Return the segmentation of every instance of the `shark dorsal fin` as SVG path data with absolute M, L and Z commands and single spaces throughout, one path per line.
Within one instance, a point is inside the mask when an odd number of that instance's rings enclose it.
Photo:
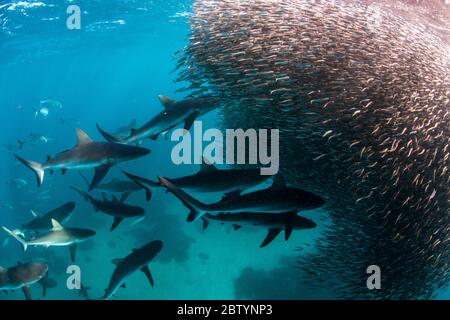
M 161 103 L 165 109 L 170 109 L 174 107 L 176 103 L 176 101 L 172 99 L 167 96 L 163 95 L 159 95 L 158 97 Z
M 63 230 L 63 226 L 56 220 L 55 219 L 51 219 L 52 225 L 53 226 L 52 230 L 54 231 Z
M 212 172 L 218 170 L 211 162 L 203 157 L 202 158 L 202 164 L 201 162 L 200 172 Z
M 37 212 L 32 209 L 30 211 L 33 216 L 33 217 L 37 218 L 39 216 Z
M 282 189 L 286 188 L 286 184 L 283 175 L 280 173 L 276 175 L 273 181 L 273 183 L 270 188 L 271 189 Z
M 82 130 L 78 128 L 76 129 L 77 141 L 77 146 L 88 144 L 93 142 L 93 140 Z

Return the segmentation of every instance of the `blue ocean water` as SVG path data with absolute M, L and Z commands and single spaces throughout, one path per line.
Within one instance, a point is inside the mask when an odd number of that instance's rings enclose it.
M 95 127 L 97 123 L 110 131 L 136 120 L 140 126 L 162 110 L 157 95 L 162 94 L 181 100 L 183 95 L 176 92 L 183 84 L 174 82 L 176 61 L 174 54 L 188 42 L 189 27 L 186 23 L 191 11 L 191 1 L 112 0 L 104 1 L 80 0 L 0 1 L 0 108 L 1 112 L 0 159 L 0 225 L 13 229 L 32 218 L 30 211 L 46 212 L 68 201 L 76 201 L 75 213 L 67 225 L 95 229 L 98 234 L 92 239 L 79 245 L 76 264 L 80 266 L 83 284 L 92 288 L 89 292 L 91 298 L 101 298 L 114 269 L 111 259 L 127 256 L 133 249 L 153 240 L 161 240 L 165 243 L 162 252 L 150 265 L 156 286 L 152 289 L 143 274 L 137 273 L 127 280 L 127 287 L 116 292 L 117 299 L 293 299 L 334 298 L 333 293 L 319 286 L 305 287 L 296 265 L 297 256 L 315 250 L 314 244 L 327 222 L 312 230 L 294 232 L 288 243 L 279 237 L 268 248 L 258 249 L 267 232 L 263 229 L 244 228 L 235 232 L 231 226 L 212 223 L 207 230 L 202 230 L 201 222 L 186 223 L 187 210 L 176 198 L 160 189 L 155 190 L 151 202 L 145 202 L 143 192 L 134 193 L 126 202 L 146 208 L 146 219 L 137 223 L 126 221 L 114 232 L 108 232 L 113 219 L 96 211 L 68 186 L 87 188 L 77 172 L 69 172 L 63 176 L 59 172 L 46 176 L 43 186 L 38 189 L 31 171 L 15 160 L 13 154 L 18 153 L 25 158 L 39 161 L 75 145 L 75 128 L 80 127 L 94 140 L 104 140 Z M 31 248 L 24 254 L 16 240 L 11 240 L 0 250 L 0 266 L 7 267 L 35 259 L 44 259 L 50 264 L 49 275 L 59 284 L 48 292 L 46 299 L 80 299 L 78 291 L 67 289 L 67 267 L 72 264 L 67 248 Z M 113 167 L 104 182 L 116 177 L 123 180 L 122 169 L 153 179 L 158 175 L 172 177 L 195 173 L 198 165 L 177 166 L 172 163 L 170 155 L 174 142 L 161 138 L 156 141 L 145 141 L 143 145 L 153 152 L 148 156 Z M 77 4 L 82 10 L 81 30 L 67 30 L 67 6 Z M 40 101 L 50 98 L 60 102 L 63 107 L 50 109 L 47 117 L 36 111 Z M 34 144 L 26 144 L 19 150 L 18 139 L 26 141 L 31 133 L 45 136 L 47 141 Z M 204 128 L 217 126 L 215 112 L 201 118 Z M 21 291 L 6 294 L 0 291 L 0 299 L 24 299 Z M 316 220 L 327 213 L 318 210 L 303 213 L 306 217 Z M 199 199 L 210 202 L 220 199 L 221 194 L 210 195 L 196 194 Z M 35 299 L 42 299 L 41 287 L 37 283 L 30 288 Z M 437 296 L 448 300 L 450 290 Z M 91 177 L 92 171 L 86 170 L 85 174 Z M 302 251 L 293 251 L 300 246 Z
M 87 188 L 77 172 L 46 174 L 43 186 L 38 189 L 31 171 L 15 160 L 13 154 L 18 153 L 25 158 L 39 161 L 75 145 L 75 127 L 81 128 L 94 140 L 104 140 L 95 128 L 97 123 L 110 131 L 136 120 L 140 126 L 163 109 L 156 96 L 164 94 L 176 99 L 184 98 L 175 92 L 182 84 L 174 82 L 176 61 L 174 53 L 186 44 L 189 30 L 186 20 L 190 13 L 191 1 L 89 1 L 0 1 L 0 66 L 1 146 L 0 225 L 15 228 L 32 218 L 30 211 L 46 212 L 68 201 L 76 201 L 77 205 L 73 216 L 66 225 L 95 229 L 98 233 L 93 239 L 79 245 L 76 264 L 80 265 L 83 285 L 93 288 L 89 292 L 91 298 L 101 297 L 114 269 L 111 259 L 126 256 L 133 249 L 153 240 L 162 240 L 165 248 L 150 266 L 156 285 L 151 289 L 143 273 L 138 273 L 129 278 L 126 289 L 120 289 L 115 297 L 121 299 L 181 299 L 328 298 L 333 297 L 325 289 L 303 288 L 297 275 L 295 247 L 304 246 L 306 252 L 313 249 L 313 242 L 318 236 L 320 228 L 303 232 L 295 232 L 288 243 L 280 237 L 264 250 L 258 247 L 267 232 L 263 229 L 244 229 L 234 232 L 232 226 L 213 224 L 206 230 L 202 230 L 200 222 L 186 224 L 187 209 L 176 199 L 162 190 L 156 190 L 151 202 L 145 202 L 143 193 L 133 194 L 126 202 L 146 207 L 146 218 L 140 222 L 125 221 L 115 232 L 108 232 L 113 219 L 96 211 L 75 192 L 69 189 L 71 185 Z M 49 276 L 57 281 L 57 287 L 49 290 L 46 299 L 81 299 L 76 290 L 69 290 L 66 285 L 68 277 L 66 270 L 71 263 L 67 247 L 30 248 L 24 254 L 18 242 L 11 240 L 0 250 L 0 266 L 8 267 L 34 259 L 44 259 L 50 264 Z M 158 175 L 174 177 L 197 172 L 198 165 L 175 166 L 169 156 L 174 143 L 161 138 L 156 141 L 146 141 L 143 145 L 153 151 L 149 156 L 113 167 L 104 182 L 114 177 L 123 179 L 120 168 L 152 179 Z M 66 26 L 66 8 L 73 3 L 82 10 L 81 30 L 68 30 Z M 47 116 L 35 111 L 44 99 L 60 101 L 62 108 L 50 108 Z M 27 143 L 19 150 L 18 139 L 27 141 L 31 134 L 43 135 L 48 140 L 34 144 Z M 211 113 L 201 119 L 205 128 L 215 126 L 215 114 Z M 0 291 L 0 299 L 24 299 L 21 291 L 6 294 Z M 31 287 L 34 298 L 41 299 L 41 287 L 37 283 Z M 199 198 L 207 202 L 220 199 L 221 194 L 206 196 L 198 194 Z M 317 216 L 321 212 L 308 212 L 305 217 Z M 91 176 L 92 172 L 88 170 L 84 174 Z

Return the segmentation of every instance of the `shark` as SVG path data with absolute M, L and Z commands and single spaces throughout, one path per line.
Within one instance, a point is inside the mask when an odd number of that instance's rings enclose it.
M 123 137 L 115 136 L 105 131 L 97 124 L 97 128 L 106 140 L 110 142 L 127 144 L 140 141 L 149 138 L 153 140 L 157 139 L 159 135 L 167 132 L 182 123 L 184 123 L 184 129 L 189 130 L 196 119 L 201 116 L 213 110 L 219 106 L 220 102 L 219 98 L 212 96 L 206 96 L 194 98 L 188 98 L 180 101 L 176 101 L 164 95 L 158 95 L 159 99 L 164 108 L 164 110 L 158 114 L 140 128 L 131 130 L 129 136 Z
M 33 233 L 37 234 L 41 232 L 48 232 L 53 228 L 51 219 L 54 219 L 62 224 L 66 223 L 70 218 L 75 207 L 75 202 L 68 202 L 63 205 L 48 212 L 42 215 L 33 210 L 30 210 L 34 218 L 30 221 L 24 224 L 19 228 L 12 231 L 15 234 L 24 237 L 26 232 Z M 6 246 L 9 242 L 10 237 L 3 238 L 2 247 Z
M 33 210 L 30 210 L 34 218 L 30 221 L 22 225 L 20 229 L 17 229 L 13 231 L 15 234 L 19 234 L 23 236 L 25 232 L 45 232 L 50 231 L 53 227 L 52 222 L 52 218 L 62 224 L 66 223 L 71 217 L 72 213 L 76 206 L 76 202 L 70 201 L 42 215 Z
M 38 261 L 34 261 L 27 263 L 21 263 L 19 262 L 16 266 L 8 268 L 4 268 L 0 266 L 0 290 L 15 290 L 22 289 L 27 300 L 32 300 L 30 289 L 29 287 L 33 284 L 39 282 L 47 274 L 48 270 L 48 266 L 46 263 Z
M 120 287 L 125 287 L 125 283 L 126 279 L 138 270 L 142 271 L 146 276 L 151 286 L 154 287 L 154 281 L 148 265 L 158 254 L 162 250 L 163 242 L 159 240 L 150 242 L 138 249 L 133 249 L 129 255 L 122 259 L 121 258 L 112 260 L 112 263 L 116 265 L 116 267 L 112 275 L 108 286 L 103 297 L 104 301 L 110 299 Z
M 100 211 L 106 214 L 114 217 L 113 223 L 109 231 L 114 231 L 122 221 L 126 218 L 141 217 L 145 215 L 145 211 L 143 208 L 126 204 L 117 199 L 113 195 L 113 200 L 108 200 L 105 198 L 102 200 L 96 199 L 90 195 L 72 186 L 70 188 L 79 193 L 83 196 L 85 200 L 90 202 L 93 206 L 95 211 Z
M 285 241 L 287 241 L 292 233 L 293 230 L 307 229 L 311 229 L 317 226 L 315 222 L 311 220 L 298 215 L 296 212 L 278 213 L 239 212 L 241 213 L 235 213 L 227 214 L 221 213 L 217 215 L 206 214 L 202 217 L 203 223 L 203 229 L 206 229 L 210 221 L 217 221 L 223 224 L 225 223 L 233 225 L 234 230 L 238 230 L 243 226 L 251 226 L 264 227 L 268 229 L 267 235 L 261 244 L 260 249 L 266 246 L 270 243 L 278 236 L 281 231 L 285 230 Z
M 100 184 L 94 189 L 100 192 L 108 194 L 120 194 L 121 196 L 120 201 L 122 202 L 126 200 L 130 194 L 143 190 L 145 191 L 145 195 L 146 201 L 150 201 L 152 196 L 151 190 L 143 184 L 138 182 L 127 180 L 120 180 L 116 178 L 112 178 L 109 182 Z M 89 187 L 89 183 L 82 173 L 81 176 Z
M 2 226 L 3 231 L 18 241 L 22 246 L 24 251 L 26 251 L 28 246 L 42 246 L 47 248 L 51 246 L 69 246 L 72 263 L 75 261 L 77 244 L 85 241 L 92 237 L 96 234 L 95 231 L 89 229 L 73 228 L 64 228 L 57 220 L 51 219 L 53 227 L 52 230 L 33 239 L 27 240 L 19 235 L 17 235 L 6 227 Z
M 228 193 L 218 202 L 210 204 L 205 204 L 194 198 L 181 189 L 168 179 L 162 177 L 158 177 L 161 184 L 184 204 L 190 211 L 187 221 L 191 222 L 200 218 L 207 213 L 227 213 L 250 212 L 287 213 L 291 213 L 291 220 L 294 219 L 294 214 L 301 210 L 310 210 L 318 208 L 325 204 L 325 200 L 319 196 L 307 191 L 295 188 L 287 187 L 282 174 L 278 174 L 275 178 L 272 185 L 268 188 L 240 195 L 239 193 Z
M 182 189 L 187 189 L 194 192 L 222 192 L 227 193 L 232 192 L 236 193 L 257 186 L 272 177 L 268 175 L 261 175 L 259 169 L 226 169 L 222 170 L 211 164 L 209 164 L 203 160 L 199 171 L 195 174 L 182 177 L 168 179 L 175 185 Z M 135 175 L 134 175 L 123 170 L 122 171 L 126 176 L 137 184 L 156 188 L 164 186 L 157 182 Z
M 52 172 L 56 169 L 61 169 L 62 174 L 71 169 L 82 169 L 95 168 L 95 174 L 90 184 L 90 190 L 96 187 L 106 175 L 111 167 L 116 164 L 122 162 L 135 159 L 149 154 L 150 150 L 144 148 L 119 144 L 104 142 L 94 142 L 82 129 L 76 128 L 77 141 L 76 146 L 71 149 L 61 152 L 53 157 L 47 157 L 47 161 L 43 164 L 36 162 L 23 159 L 16 154 L 15 157 L 22 163 L 33 171 L 36 176 L 38 188 L 42 185 L 44 178 L 44 173 L 46 169 Z
M 17 140 L 18 144 L 18 148 L 20 151 L 23 147 L 23 146 L 28 144 L 32 146 L 34 146 L 37 144 L 43 144 L 47 143 L 51 141 L 55 141 L 56 140 L 43 135 L 34 133 L 30 133 L 28 137 L 25 139 L 19 139 Z

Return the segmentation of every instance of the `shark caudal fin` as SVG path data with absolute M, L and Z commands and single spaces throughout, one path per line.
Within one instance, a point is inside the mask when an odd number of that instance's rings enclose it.
M 23 250 L 24 251 L 26 251 L 28 245 L 26 241 L 22 238 L 14 233 L 14 232 L 10 230 L 5 227 L 2 227 L 3 231 L 5 232 L 18 241 L 22 244 Z
M 145 190 L 146 197 L 146 201 L 150 201 L 152 196 L 152 193 L 150 189 L 145 185 L 148 185 L 152 187 L 160 187 L 161 185 L 157 182 L 152 181 L 148 179 L 143 178 L 126 172 L 127 171 L 122 170 L 123 173 L 131 180 Z
M 41 164 L 37 162 L 26 160 L 22 158 L 17 155 L 14 156 L 22 163 L 29 168 L 35 173 L 37 182 L 37 186 L 40 187 L 42 184 L 44 177 L 44 169 L 43 169 Z
M 97 128 L 100 133 L 108 142 L 113 143 L 119 143 L 123 144 L 126 143 L 126 139 L 125 139 L 121 137 L 115 136 L 105 131 L 97 124 Z
M 81 194 L 86 201 L 88 201 L 92 199 L 92 197 L 87 193 L 76 188 L 72 186 L 70 188 L 75 191 Z
M 187 221 L 190 222 L 194 221 L 201 217 L 207 213 L 207 205 L 197 200 L 179 188 L 167 179 L 162 177 L 158 177 L 160 182 L 164 187 L 181 201 L 190 211 Z

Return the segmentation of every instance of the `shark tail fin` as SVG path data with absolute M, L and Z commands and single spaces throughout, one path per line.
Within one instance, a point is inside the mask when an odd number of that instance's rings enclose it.
M 14 238 L 22 244 L 23 250 L 25 252 L 27 248 L 28 244 L 27 243 L 24 239 L 17 235 L 12 231 L 6 228 L 7 227 L 2 227 L 3 230 L 12 237 Z
M 194 198 L 179 188 L 167 179 L 162 177 L 158 177 L 160 182 L 164 187 L 181 201 L 182 201 L 185 206 L 190 209 L 190 212 L 187 221 L 190 222 L 194 221 L 206 214 L 207 210 L 207 206 L 203 203 Z
M 42 164 L 41 164 L 37 162 L 26 160 L 22 158 L 17 155 L 14 156 L 22 163 L 29 168 L 35 173 L 38 187 L 40 187 L 41 186 L 44 179 L 44 169 L 42 168 Z
M 122 170 L 123 173 L 131 180 L 145 190 L 146 197 L 146 201 L 150 201 L 152 196 L 152 192 L 150 188 L 146 187 L 148 185 L 152 187 L 156 187 L 160 186 L 160 184 L 156 182 L 125 172 L 127 171 Z
M 78 189 L 72 186 L 70 188 L 75 191 L 81 194 L 86 201 L 89 201 L 91 198 L 91 196 L 85 192 Z
M 146 184 L 152 187 L 159 187 L 162 185 L 158 182 L 154 181 L 141 177 L 131 174 L 123 170 L 121 171 L 131 180 L 139 185 L 144 184 Z
M 97 124 L 97 128 L 100 133 L 108 142 L 113 143 L 122 143 L 120 144 L 126 143 L 126 139 L 111 134 L 105 131 Z

